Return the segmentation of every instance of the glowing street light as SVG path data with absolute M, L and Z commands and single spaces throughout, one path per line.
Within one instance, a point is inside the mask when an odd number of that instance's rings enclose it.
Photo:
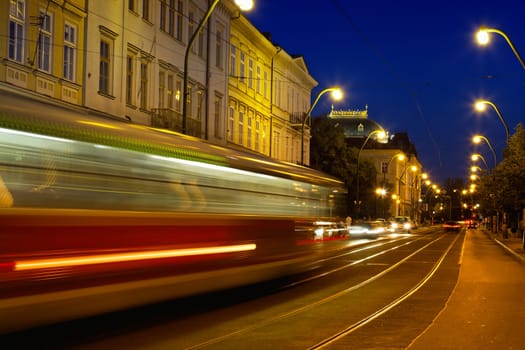
M 483 46 L 487 45 L 490 41 L 490 37 L 489 33 L 495 33 L 501 35 L 507 42 L 511 48 L 513 52 L 519 61 L 523 69 L 525 69 L 525 63 L 514 45 L 510 39 L 508 35 L 507 35 L 502 31 L 498 29 L 494 28 L 481 27 L 476 34 L 476 38 L 478 43 Z
M 494 149 L 489 141 L 485 136 L 481 135 L 477 134 L 479 135 L 474 135 L 472 139 L 473 143 L 478 144 L 480 144 L 482 140 L 487 144 L 491 151 L 493 155 L 494 159 L 494 167 L 496 167 L 497 163 L 497 157 L 495 152 Z
M 379 130 L 374 130 L 368 134 L 368 135 L 358 152 L 357 157 L 356 188 L 356 202 L 355 202 L 358 208 L 357 211 L 358 213 L 359 211 L 360 202 L 359 197 L 359 171 L 360 159 L 360 155 L 364 147 L 368 141 L 373 135 L 377 134 L 377 139 L 382 139 L 386 138 L 386 133 L 382 130 L 377 129 Z
M 471 155 L 471 160 L 475 162 L 479 159 L 481 159 L 485 165 L 488 171 L 490 169 L 484 157 L 480 154 L 475 153 Z
M 185 134 L 187 133 L 187 108 L 189 94 L 188 91 L 188 78 L 189 55 L 191 48 L 195 40 L 202 29 L 205 25 L 212 13 L 216 6 L 220 0 L 214 0 L 209 6 L 207 11 L 201 20 L 195 31 L 192 35 L 186 47 L 185 53 L 183 85 L 183 97 L 182 101 L 183 105 L 182 118 L 182 133 Z M 239 7 L 240 10 L 245 11 L 251 10 L 253 7 L 253 0 L 234 0 L 235 4 Z
M 492 102 L 487 100 L 477 100 L 475 103 L 475 109 L 480 112 L 484 112 L 486 109 L 486 105 L 489 105 L 495 110 L 504 126 L 506 134 L 506 140 L 508 145 L 509 137 L 510 137 L 509 128 L 506 122 L 497 106 Z
M 304 119 L 303 117 L 301 132 L 301 165 L 304 165 L 304 150 L 305 124 L 310 118 L 311 113 L 314 108 L 319 100 L 321 96 L 331 91 L 331 95 L 334 100 L 341 100 L 343 97 L 343 91 L 338 87 L 331 87 L 323 90 L 319 92 L 314 101 L 306 113 Z

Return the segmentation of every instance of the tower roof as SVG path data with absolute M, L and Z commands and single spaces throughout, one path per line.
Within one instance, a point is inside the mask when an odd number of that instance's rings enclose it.
M 364 110 L 336 110 L 332 109 L 328 116 L 331 119 L 344 128 L 345 138 L 366 138 L 372 132 L 378 130 L 387 133 L 383 128 L 383 127 L 376 122 L 368 118 L 368 106 L 366 106 Z M 371 138 L 377 139 L 377 135 L 375 135 Z

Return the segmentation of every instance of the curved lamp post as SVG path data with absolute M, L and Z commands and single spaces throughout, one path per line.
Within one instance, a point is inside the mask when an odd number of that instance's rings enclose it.
M 305 124 L 310 118 L 311 113 L 314 108 L 319 100 L 321 96 L 331 91 L 333 100 L 338 100 L 342 99 L 343 95 L 342 90 L 338 87 L 331 87 L 323 90 L 319 92 L 314 101 L 310 107 L 307 111 L 303 119 L 301 129 L 301 165 L 304 165 L 304 144 Z
M 357 213 L 361 212 L 360 211 L 359 186 L 359 174 L 360 156 L 361 152 L 368 141 L 373 135 L 377 134 L 379 139 L 382 139 L 386 137 L 386 133 L 382 130 L 372 130 L 374 131 L 370 132 L 362 145 L 358 152 L 357 159 L 356 183 L 356 201 L 355 203 L 357 207 Z
M 201 20 L 197 28 L 190 38 L 187 46 L 185 51 L 183 87 L 183 97 L 182 101 L 183 105 L 182 118 L 182 133 L 185 134 L 187 133 L 187 116 L 188 86 L 188 76 L 189 54 L 192 46 L 195 40 L 202 29 L 208 20 L 216 6 L 220 0 L 214 0 L 209 6 L 207 11 Z M 243 11 L 249 11 L 253 6 L 253 0 L 235 0 L 235 4 Z
M 494 149 L 489 141 L 485 136 L 481 135 L 474 135 L 472 139 L 473 143 L 477 144 L 481 143 L 482 139 L 487 144 L 491 151 L 493 155 L 494 159 L 494 167 L 496 167 L 497 163 L 497 157 L 495 152 Z
M 474 161 L 478 161 L 476 160 L 481 159 L 488 170 L 490 170 L 486 161 L 484 157 L 480 154 L 475 153 L 471 155 L 471 160 Z
M 508 35 L 507 35 L 502 31 L 498 29 L 494 28 L 481 27 L 476 34 L 476 38 L 478 43 L 483 46 L 488 44 L 490 40 L 489 33 L 495 33 L 503 36 L 511 48 L 513 52 L 519 61 L 523 69 L 525 70 L 525 63 L 521 56 L 512 42 Z
M 510 137 L 509 128 L 506 122 L 498 108 L 493 102 L 486 100 L 477 100 L 475 104 L 475 109 L 480 112 L 482 112 L 486 110 L 486 105 L 489 105 L 495 110 L 504 126 L 506 134 L 506 141 L 508 145 L 509 137 Z

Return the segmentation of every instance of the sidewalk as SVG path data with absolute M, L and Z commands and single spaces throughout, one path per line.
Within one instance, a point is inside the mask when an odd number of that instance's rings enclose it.
M 523 263 L 525 263 L 525 249 L 523 249 L 523 240 L 521 237 L 517 237 L 510 235 L 505 239 L 501 233 L 493 233 L 485 229 L 479 229 L 486 234 L 507 251 L 517 259 Z

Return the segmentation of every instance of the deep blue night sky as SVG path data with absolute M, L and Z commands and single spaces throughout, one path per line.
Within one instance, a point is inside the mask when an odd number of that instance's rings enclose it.
M 288 53 L 303 55 L 312 76 L 320 83 L 312 94 L 312 99 L 324 88 L 339 84 L 345 91 L 345 99 L 334 104 L 336 109 L 364 109 L 368 104 L 369 118 L 378 122 L 391 133 L 406 131 L 416 146 L 421 163 L 434 182 L 442 183 L 447 177 L 467 179 L 471 163 L 470 155 L 475 152 L 481 153 L 492 168 L 494 159 L 487 145 L 474 146 L 470 140 L 476 132 L 487 137 L 496 151 L 499 162 L 505 142 L 505 129 L 496 112 L 490 108 L 483 114 L 473 111 L 474 101 L 479 98 L 489 100 L 497 105 L 509 127 L 512 135 L 517 124 L 524 121 L 525 105 L 525 71 L 503 37 L 492 33 L 490 45 L 482 48 L 475 43 L 474 34 L 481 25 L 500 29 L 508 35 L 521 55 L 525 57 L 525 2 L 518 0 L 481 1 L 463 0 L 428 1 L 400 0 L 396 1 L 300 0 L 271 1 L 255 0 L 255 8 L 246 16 L 262 32 L 271 32 L 273 42 L 284 48 Z M 328 112 L 333 103 L 327 95 L 323 95 L 313 112 L 314 116 Z

